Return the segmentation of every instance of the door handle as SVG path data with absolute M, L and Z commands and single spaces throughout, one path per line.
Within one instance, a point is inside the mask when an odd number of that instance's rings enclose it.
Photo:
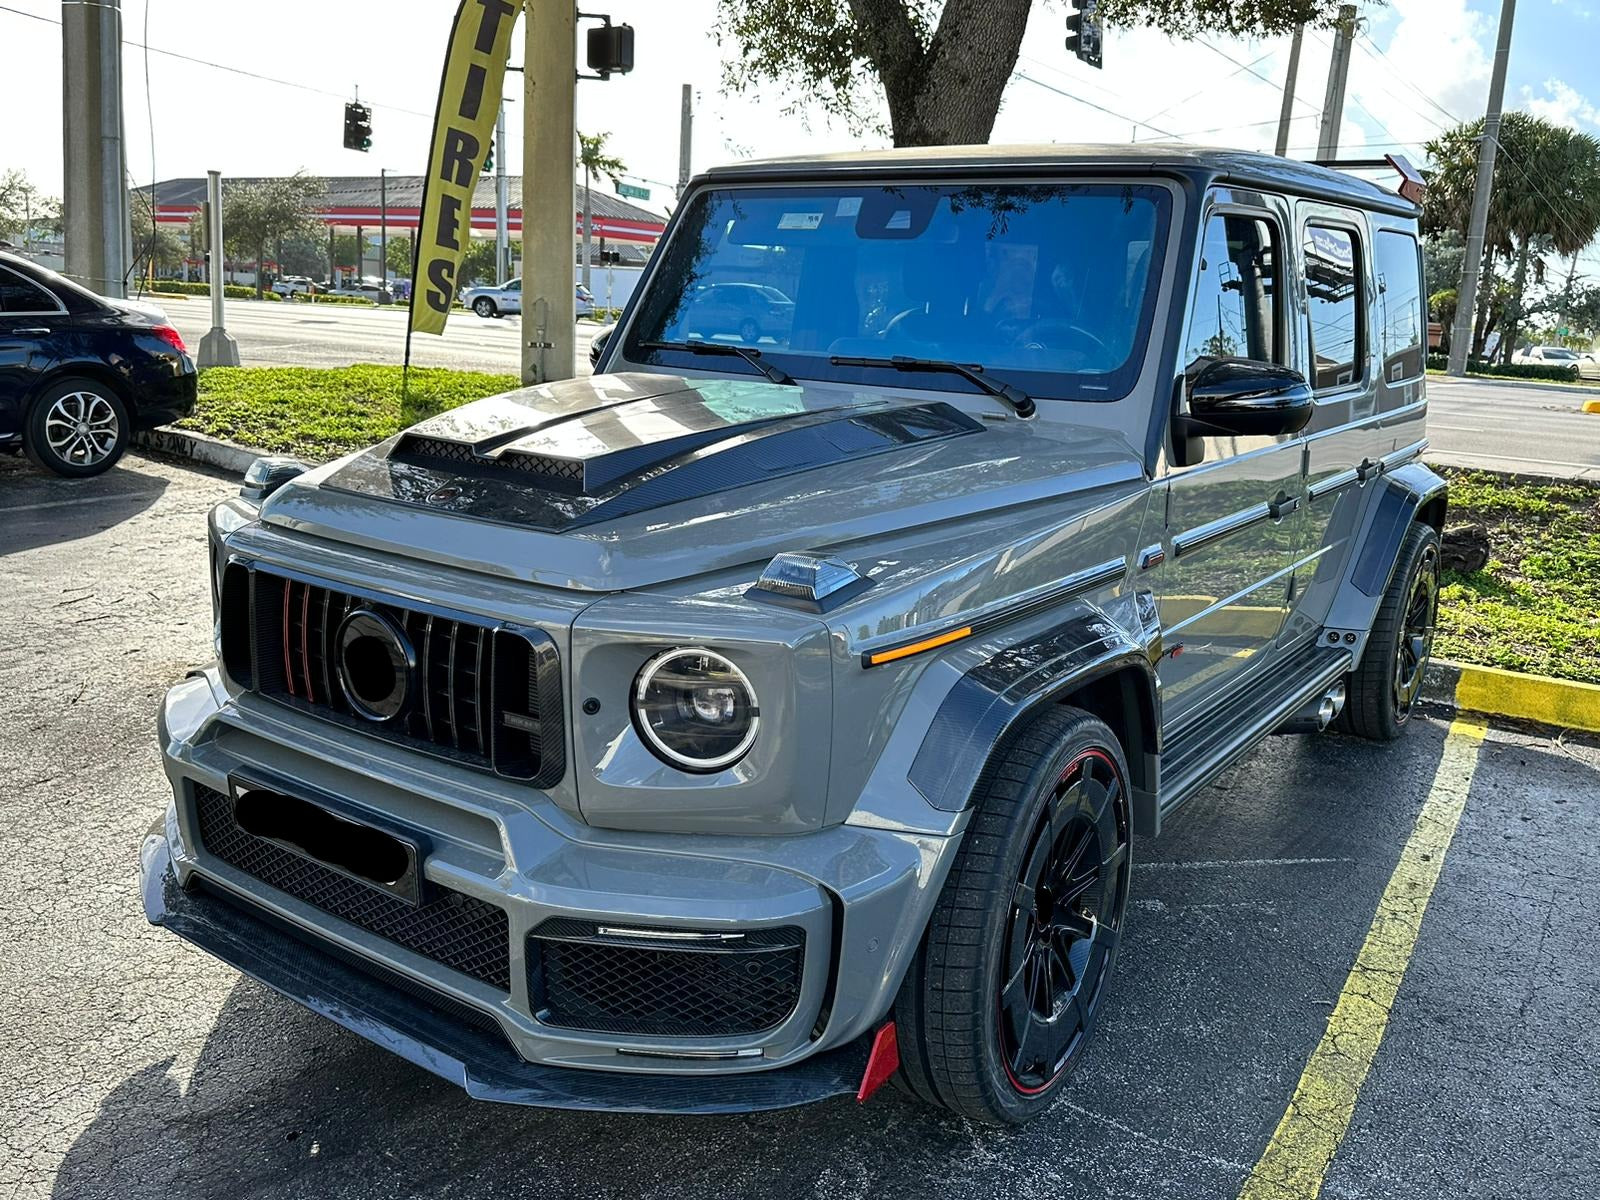
M 27 327 L 25 328 L 18 328 L 12 331 L 14 335 L 41 336 L 46 336 L 50 334 L 51 330 L 45 327 Z
M 1300 503 L 1299 497 L 1291 497 L 1282 492 L 1273 500 L 1268 502 L 1268 510 L 1272 520 L 1277 521 L 1297 510 Z
M 1355 468 L 1357 479 L 1362 485 L 1383 472 L 1383 463 L 1364 458 L 1360 464 Z

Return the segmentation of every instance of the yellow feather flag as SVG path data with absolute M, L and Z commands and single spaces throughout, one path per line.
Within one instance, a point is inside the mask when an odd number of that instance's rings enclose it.
M 473 192 L 491 146 L 515 22 L 522 9 L 522 0 L 461 0 L 453 25 L 442 77 L 428 168 L 424 180 L 407 336 L 407 359 L 411 331 L 441 334 L 458 289 L 460 264 L 470 237 Z

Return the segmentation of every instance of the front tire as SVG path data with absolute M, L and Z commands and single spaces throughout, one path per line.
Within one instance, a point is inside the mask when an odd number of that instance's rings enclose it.
M 77 376 L 56 382 L 34 401 L 26 417 L 24 442 L 27 454 L 34 463 L 61 476 L 81 478 L 104 473 L 122 457 L 130 437 L 130 424 L 126 407 L 114 390 L 101 383 Z
M 1063 707 L 1040 716 L 1016 738 L 974 798 L 975 812 L 895 1005 L 903 1089 L 987 1125 L 1021 1124 L 1046 1111 L 1081 1058 L 1106 992 L 1126 912 L 1130 863 L 1127 768 L 1118 739 L 1103 722 L 1082 710 Z
M 1395 572 L 1383 597 L 1360 665 L 1350 674 L 1348 698 L 1336 728 L 1370 740 L 1389 741 L 1399 737 L 1419 695 L 1430 658 L 1437 617 L 1440 567 L 1440 536 L 1432 527 L 1414 522 L 1403 540 Z
M 497 309 L 495 303 L 487 297 L 479 297 L 473 303 L 473 311 L 481 318 L 488 319 L 497 315 Z

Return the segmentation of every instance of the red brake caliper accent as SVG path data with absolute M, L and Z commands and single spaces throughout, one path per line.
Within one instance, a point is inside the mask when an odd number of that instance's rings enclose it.
M 864 1102 L 886 1082 L 899 1067 L 899 1059 L 896 1028 L 891 1020 L 879 1028 L 874 1038 L 870 1054 L 856 1097 L 858 1102 Z

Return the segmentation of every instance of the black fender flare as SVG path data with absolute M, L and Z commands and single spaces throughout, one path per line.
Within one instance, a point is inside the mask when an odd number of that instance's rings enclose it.
M 967 671 L 947 694 L 929 725 L 907 776 L 910 783 L 931 806 L 948 813 L 966 810 L 974 793 L 997 764 L 1007 742 L 1039 709 L 1121 671 L 1138 683 L 1125 698 L 1137 711 L 1129 715 L 1138 737 L 1124 747 L 1133 777 L 1132 815 L 1136 832 L 1155 832 L 1160 750 L 1160 700 L 1151 647 L 1135 644 L 1126 631 L 1097 613 L 1082 613 L 1000 651 Z
M 1384 473 L 1381 492 L 1370 503 L 1370 509 L 1360 528 L 1361 543 L 1332 602 L 1324 627 L 1332 631 L 1354 633 L 1359 640 L 1357 659 L 1364 652 L 1366 636 L 1374 622 L 1381 599 L 1390 584 L 1402 543 L 1410 526 L 1419 519 L 1442 532 L 1448 499 L 1448 482 L 1421 462 L 1414 461 Z

